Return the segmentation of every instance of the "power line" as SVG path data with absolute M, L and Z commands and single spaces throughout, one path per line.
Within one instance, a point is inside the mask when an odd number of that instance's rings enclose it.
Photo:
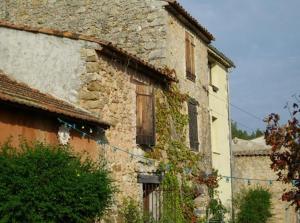
M 250 117 L 254 117 L 253 118 L 258 120 L 262 122 L 264 120 L 255 115 L 237 106 L 232 104 L 231 102 L 230 104 L 231 106 L 236 109 L 242 111 L 240 112 L 244 112 L 244 113 L 249 115 Z
M 230 121 L 235 122 L 241 126 L 242 126 L 254 132 L 256 132 L 256 130 L 240 122 L 233 120 Z
M 242 126 L 243 126 L 248 129 L 254 132 L 257 131 L 251 127 L 250 127 L 245 124 L 241 122 L 237 121 L 231 119 L 232 122 L 235 122 Z M 202 106 L 204 108 L 208 108 L 209 109 L 215 113 L 226 118 L 229 118 L 223 114 L 222 114 L 219 112 L 218 112 L 215 110 L 214 109 Z
M 232 122 L 235 122 L 244 127 L 254 132 L 257 131 L 251 127 L 250 127 L 245 124 L 238 121 L 233 120 L 231 119 Z M 228 118 L 228 117 L 218 112 L 213 109 L 209 109 L 212 111 L 217 114 L 226 118 Z
M 263 121 L 263 119 L 252 113 L 249 113 L 251 112 L 244 110 L 246 109 L 241 108 L 238 106 L 231 103 L 229 103 L 232 107 L 242 112 L 255 119 L 261 121 Z M 228 100 L 225 99 L 215 95 L 208 91 L 208 93 L 219 100 L 224 101 L 222 102 L 228 103 Z

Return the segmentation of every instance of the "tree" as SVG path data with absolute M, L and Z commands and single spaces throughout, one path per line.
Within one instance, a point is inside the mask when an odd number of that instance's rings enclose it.
M 79 157 L 71 153 L 70 148 L 59 146 L 52 146 L 39 143 L 35 143 L 31 145 L 24 143 L 18 148 L 13 147 L 8 143 L 0 146 L 0 222 L 6 223 L 11 222 L 51 223 L 53 222 L 60 223 L 64 222 L 75 223 L 80 223 L 95 222 L 95 219 L 101 217 L 112 203 L 113 194 L 115 190 L 108 172 L 102 163 L 95 163 L 87 159 L 83 160 Z
M 238 198 L 236 201 L 239 212 L 238 211 L 236 222 L 239 223 L 266 223 L 267 221 L 271 216 L 271 195 L 269 191 L 264 189 L 260 187 L 256 188 L 252 188 L 248 190 L 243 190 L 239 193 Z
M 298 116 L 300 111 L 298 104 L 294 103 L 292 107 L 293 108 L 289 108 L 291 113 L 291 119 L 284 125 L 279 125 L 280 117 L 278 114 L 271 113 L 266 119 L 267 125 L 266 133 L 265 134 L 266 144 L 272 146 L 272 152 L 270 156 L 272 162 L 271 167 L 278 175 L 278 180 L 283 182 L 287 184 L 293 184 L 293 188 L 283 193 L 282 200 L 289 202 L 293 205 L 295 205 L 296 209 L 300 209 L 300 141 L 300 129 L 299 120 Z
M 247 131 L 239 129 L 237 122 L 232 121 L 231 125 L 232 137 L 232 138 L 236 138 L 235 137 L 240 139 L 249 140 L 257 138 L 264 135 L 264 133 L 260 130 L 258 129 L 249 134 Z

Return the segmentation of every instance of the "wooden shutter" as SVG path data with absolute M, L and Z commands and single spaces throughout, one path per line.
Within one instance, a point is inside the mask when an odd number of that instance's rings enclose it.
M 190 145 L 191 149 L 195 151 L 199 151 L 198 131 L 197 111 L 197 106 L 196 104 L 192 102 L 188 102 L 188 106 L 189 124 L 189 135 Z
M 136 96 L 136 125 L 137 123 L 136 130 L 137 131 L 136 140 L 137 144 L 142 145 L 153 146 L 155 143 L 155 139 L 154 118 L 154 104 L 153 89 L 151 86 L 143 85 L 137 85 Z
M 193 81 L 195 81 L 195 56 L 194 49 L 195 45 L 194 44 L 194 40 L 193 36 L 191 36 L 187 31 L 186 33 L 186 38 L 185 42 L 186 46 L 186 74 L 187 78 Z

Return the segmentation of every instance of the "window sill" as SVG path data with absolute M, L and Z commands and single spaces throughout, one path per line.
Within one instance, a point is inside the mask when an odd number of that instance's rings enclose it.
M 197 81 L 196 80 L 196 75 L 194 75 L 187 73 L 186 76 L 187 79 L 193 82 Z

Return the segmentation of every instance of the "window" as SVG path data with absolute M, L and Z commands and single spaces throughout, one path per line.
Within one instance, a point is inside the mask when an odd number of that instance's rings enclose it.
M 188 107 L 189 125 L 189 132 L 190 148 L 195 151 L 199 151 L 198 133 L 197 108 L 197 102 L 193 100 L 190 100 L 188 103 Z
M 145 219 L 145 222 L 154 222 L 160 222 L 160 220 L 164 219 L 164 212 L 168 215 L 169 222 L 178 222 L 176 211 L 177 210 L 176 205 L 176 198 L 175 194 L 179 194 L 179 192 L 176 188 L 165 185 L 161 187 L 161 183 L 163 179 L 163 175 L 150 175 L 138 174 L 137 179 L 138 183 L 141 183 L 143 188 L 143 211 L 147 219 Z M 164 202 L 165 198 L 168 202 Z
M 215 85 L 213 81 L 212 70 L 213 65 L 210 61 L 208 64 L 208 70 L 209 80 L 209 84 L 212 88 L 215 93 L 218 92 L 219 88 Z
M 149 146 L 153 146 L 155 143 L 155 139 L 154 116 L 154 102 L 153 89 L 151 86 L 140 84 L 138 84 L 136 88 L 136 132 L 136 143 L 140 145 Z
M 185 41 L 186 45 L 186 75 L 187 79 L 192 80 L 190 81 L 195 81 L 196 78 L 195 73 L 195 66 L 194 49 L 195 48 L 194 41 L 194 37 L 190 34 L 187 31 L 186 33 L 186 37 Z
M 212 85 L 213 84 L 212 79 L 212 64 L 210 61 L 208 64 L 208 70 L 209 80 L 209 84 Z
M 143 212 L 149 217 L 153 218 L 153 220 L 159 220 L 161 213 L 161 207 L 160 205 L 162 201 L 161 200 L 162 194 L 160 190 L 159 189 L 159 184 L 148 183 L 144 183 L 143 186 Z
M 162 206 L 162 200 L 163 194 L 159 187 L 162 180 L 162 176 L 158 175 L 150 175 L 138 174 L 138 178 L 137 181 L 143 185 L 143 212 L 149 217 L 153 218 L 153 220 L 159 220 L 162 210 L 161 204 Z

